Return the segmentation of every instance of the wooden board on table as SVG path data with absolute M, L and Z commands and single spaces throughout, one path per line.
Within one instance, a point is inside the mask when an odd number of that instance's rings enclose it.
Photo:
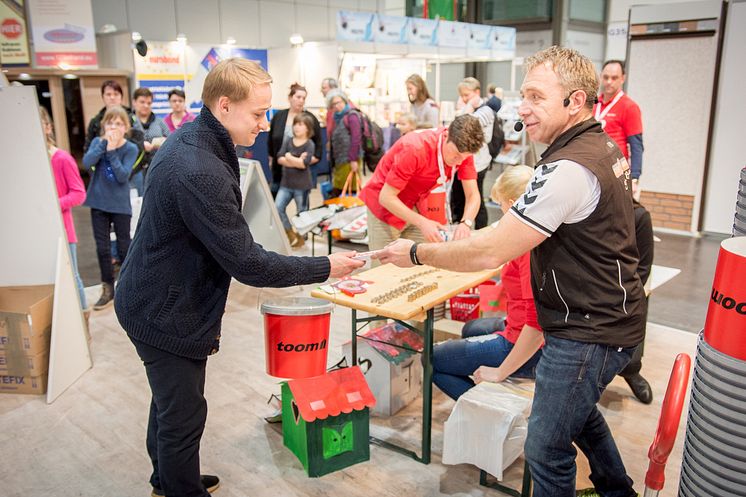
M 499 273 L 497 269 L 466 273 L 436 269 L 426 265 L 407 268 L 400 268 L 391 264 L 386 264 L 357 274 L 352 277 L 369 282 L 366 293 L 350 296 L 338 291 L 330 294 L 318 288 L 311 291 L 311 296 L 331 301 L 340 305 L 378 315 L 400 320 L 408 320 L 420 315 L 424 312 L 458 294 L 483 282 Z M 427 285 L 437 282 L 439 287 L 409 303 L 407 292 L 383 304 L 375 304 L 370 300 L 404 284 L 402 280 L 420 274 L 415 280 Z

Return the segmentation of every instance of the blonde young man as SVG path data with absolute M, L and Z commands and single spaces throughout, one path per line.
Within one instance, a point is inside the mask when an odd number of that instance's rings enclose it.
M 244 59 L 229 59 L 218 64 L 206 77 L 202 95 L 204 107 L 192 125 L 179 129 L 164 144 L 151 165 L 139 226 L 122 270 L 115 300 L 116 315 L 144 363 L 152 395 L 146 445 L 154 468 L 150 480 L 155 495 L 206 497 L 219 485 L 218 477 L 208 475 L 200 476 L 199 447 L 207 416 L 204 388 L 207 357 L 218 351 L 222 320 L 231 276 L 244 284 L 259 287 L 284 287 L 321 282 L 330 277 L 342 277 L 364 263 L 350 258 L 355 252 L 338 253 L 325 257 L 289 257 L 266 251 L 255 242 L 242 214 L 238 163 L 234 145 L 252 146 L 259 132 L 267 130 L 266 112 L 271 106 L 271 77 L 257 64 Z
M 610 497 L 631 497 L 636 495 L 610 431 L 596 404 L 607 385 L 625 366 L 644 337 L 644 293 L 637 271 L 638 259 L 628 162 L 594 118 L 592 113 L 598 82 L 593 62 L 576 51 L 553 46 L 526 59 L 524 66 L 528 70 L 521 88 L 523 99 L 518 111 L 531 140 L 549 144 L 526 191 L 493 231 L 464 240 L 437 244 L 418 244 L 405 240 L 394 241 L 378 258 L 383 262 L 392 262 L 404 267 L 422 263 L 452 270 L 469 271 L 495 267 L 531 250 L 531 282 L 540 326 L 545 332 L 545 346 L 536 373 L 536 389 L 525 448 L 534 483 L 533 497 L 575 496 L 575 444 L 588 456 L 594 488 L 580 494 Z

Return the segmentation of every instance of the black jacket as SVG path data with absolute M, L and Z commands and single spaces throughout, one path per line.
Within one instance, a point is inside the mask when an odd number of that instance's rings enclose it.
M 206 106 L 198 118 L 175 132 L 160 149 L 149 169 L 148 184 L 136 233 L 122 268 L 115 298 L 115 310 L 120 323 L 130 336 L 151 346 L 185 357 L 199 359 L 217 351 L 222 319 L 231 277 L 245 284 L 258 287 L 282 287 L 321 282 L 329 277 L 330 263 L 327 257 L 289 257 L 267 251 L 255 242 L 241 211 L 242 200 L 239 185 L 239 166 L 233 143 L 227 131 Z
M 552 167 L 551 163 L 564 159 L 572 161 L 590 170 L 599 181 L 601 192 L 598 204 L 588 218 L 575 224 L 562 224 L 550 237 L 533 249 L 531 255 L 532 285 L 540 325 L 545 333 L 551 333 L 560 338 L 623 347 L 637 346 L 644 338 L 644 289 L 637 271 L 639 259 L 636 243 L 634 214 L 629 176 L 629 166 L 619 150 L 597 121 L 590 119 L 567 130 L 550 145 L 536 167 Z

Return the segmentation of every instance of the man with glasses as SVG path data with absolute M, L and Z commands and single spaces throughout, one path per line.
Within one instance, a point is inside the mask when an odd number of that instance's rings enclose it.
M 525 59 L 526 74 L 521 90 L 523 99 L 518 111 L 530 139 L 549 144 L 537 165 L 533 177 L 526 190 L 495 229 L 483 235 L 455 242 L 418 244 L 404 239 L 391 243 L 378 259 L 404 266 L 424 264 L 456 271 L 472 271 L 496 267 L 531 250 L 531 277 L 539 324 L 545 333 L 545 347 L 537 369 L 535 394 L 524 452 L 532 472 L 534 497 L 575 496 L 576 445 L 587 455 L 595 488 L 581 491 L 580 496 L 631 497 L 636 495 L 611 433 L 596 404 L 609 382 L 623 369 L 644 337 L 644 291 L 637 272 L 638 258 L 628 162 L 592 115 L 598 81 L 593 62 L 576 51 L 554 46 Z

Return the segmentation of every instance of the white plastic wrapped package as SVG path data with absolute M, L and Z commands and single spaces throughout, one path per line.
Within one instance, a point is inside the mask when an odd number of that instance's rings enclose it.
M 522 453 L 527 434 L 527 420 L 532 400 L 534 383 L 530 381 L 508 382 L 498 384 L 483 382 L 468 391 L 459 398 L 444 426 L 444 442 L 442 462 L 450 465 L 466 463 L 473 464 L 502 481 L 504 469 L 510 466 Z

